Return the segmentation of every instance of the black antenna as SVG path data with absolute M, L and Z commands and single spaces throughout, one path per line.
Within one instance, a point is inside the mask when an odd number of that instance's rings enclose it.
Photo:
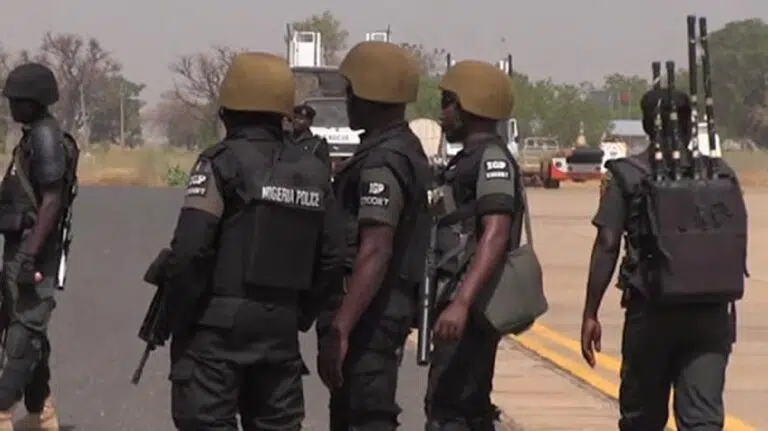
M 651 165 L 654 175 L 655 180 L 660 181 L 664 179 L 664 158 L 662 148 L 662 142 L 663 138 L 662 129 L 661 106 L 661 63 L 657 61 L 652 63 L 652 87 L 657 96 L 656 105 L 654 111 L 653 133 L 651 135 L 651 143 L 653 150 L 651 161 Z
M 452 67 L 452 57 L 451 53 L 447 53 L 446 56 L 446 71 Z
M 688 54 L 689 86 L 689 91 L 691 103 L 691 126 L 692 130 L 691 139 L 691 148 L 693 175 L 695 179 L 699 179 L 701 175 L 699 163 L 700 153 L 698 135 L 698 111 L 699 107 L 698 94 L 698 64 L 697 60 L 698 52 L 698 41 L 696 33 L 696 15 L 688 15 L 687 20 Z
M 682 177 L 681 154 L 681 145 L 679 133 L 679 121 L 675 96 L 675 63 L 672 61 L 666 61 L 667 87 L 667 94 L 669 101 L 669 146 L 671 153 L 671 162 L 672 178 L 678 181 Z
M 513 62 L 512 64 L 513 58 L 511 54 L 508 54 L 507 57 L 507 72 L 510 78 L 514 77 L 513 76 Z
M 710 54 L 708 41 L 707 20 L 705 17 L 699 17 L 699 33 L 702 52 L 702 73 L 703 87 L 705 99 L 705 112 L 709 144 L 709 159 L 707 165 L 707 178 L 714 178 L 713 165 L 713 159 L 716 149 L 716 131 L 714 111 L 714 104 L 712 92 L 712 88 Z

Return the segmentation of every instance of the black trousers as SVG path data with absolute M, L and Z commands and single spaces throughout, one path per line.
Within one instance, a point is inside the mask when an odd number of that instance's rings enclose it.
M 238 431 L 237 415 L 240 414 L 240 424 L 245 431 L 299 431 L 305 415 L 302 378 L 308 372 L 300 356 L 297 326 L 297 308 L 295 304 L 251 303 L 235 316 L 235 327 L 227 329 L 197 326 L 190 334 L 173 340 L 171 347 L 172 364 L 170 378 L 172 382 L 171 407 L 174 424 L 180 431 Z
M 628 303 L 623 330 L 619 430 L 624 431 L 663 431 L 668 419 L 668 405 L 671 389 L 675 388 L 673 403 L 675 420 L 680 431 L 721 431 L 724 425 L 723 395 L 726 368 L 734 336 L 734 324 L 727 305 L 654 307 L 638 301 Z
M 494 423 L 499 417 L 499 411 L 491 402 L 492 383 L 494 372 L 497 349 L 501 338 L 480 316 L 470 313 L 466 328 L 459 343 L 443 343 L 436 340 L 429 372 L 427 393 L 425 399 L 425 412 L 427 419 L 426 431 L 494 431 Z
M 374 324 L 369 322 L 361 323 L 350 336 L 348 354 L 344 366 L 344 383 L 342 387 L 332 392 L 330 402 L 330 431 L 394 431 L 399 427 L 398 417 L 401 411 L 396 399 L 399 367 L 402 361 L 404 345 L 410 329 L 410 319 L 397 319 L 383 318 Z

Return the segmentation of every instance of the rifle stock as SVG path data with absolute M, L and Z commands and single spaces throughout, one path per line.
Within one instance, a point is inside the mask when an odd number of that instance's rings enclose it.
M 138 332 L 138 337 L 147 344 L 146 345 L 138 365 L 131 379 L 131 383 L 135 385 L 139 383 L 145 366 L 151 353 L 159 346 L 164 346 L 166 341 L 170 338 L 170 333 L 167 322 L 167 317 L 165 312 L 167 297 L 167 289 L 163 284 L 163 277 L 164 267 L 170 255 L 170 249 L 163 249 L 151 264 L 144 276 L 144 281 L 157 287 L 150 303 L 146 314 Z
M 435 296 L 436 292 L 436 257 L 437 225 L 433 224 L 430 229 L 430 236 L 429 245 L 426 256 L 426 262 L 424 272 L 424 276 L 420 287 L 419 296 L 418 325 L 417 358 L 417 364 L 424 367 L 430 363 L 430 359 L 432 347 L 432 326 Z

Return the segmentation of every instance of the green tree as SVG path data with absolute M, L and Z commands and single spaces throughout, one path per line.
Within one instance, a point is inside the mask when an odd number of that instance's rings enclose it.
M 440 114 L 441 92 L 439 88 L 440 76 L 422 76 L 420 81 L 418 98 L 416 102 L 409 105 L 406 113 L 408 119 L 421 118 L 427 118 L 437 120 Z
M 649 80 L 636 75 L 625 75 L 614 73 L 605 77 L 601 90 L 605 92 L 608 97 L 610 111 L 612 119 L 640 119 L 642 115 L 640 108 L 640 101 L 643 95 L 650 87 Z
M 447 51 L 443 49 L 434 48 L 430 49 L 425 47 L 421 44 L 405 43 L 401 43 L 400 46 L 410 53 L 418 62 L 420 66 L 422 75 L 435 76 L 439 75 L 444 70 L 446 65 Z
M 335 65 L 339 63 L 341 58 L 341 54 L 347 46 L 348 32 L 343 26 L 341 21 L 329 10 L 326 10 L 321 13 L 313 15 L 303 20 L 291 23 L 290 26 L 294 31 L 312 31 L 320 33 L 322 39 L 323 57 L 325 64 L 331 65 Z M 286 39 L 292 36 L 286 35 Z
M 762 19 L 749 19 L 727 23 L 723 28 L 709 34 L 709 39 L 711 55 L 712 83 L 717 122 L 720 130 L 726 136 L 751 138 L 756 142 L 765 146 L 768 142 L 768 77 L 768 25 Z
M 592 85 L 584 83 L 579 85 L 563 84 L 558 84 L 550 79 L 531 81 L 526 75 L 516 74 L 513 79 L 515 83 L 516 93 L 516 106 L 513 114 L 518 121 L 520 131 L 522 136 L 549 136 L 557 138 L 564 145 L 570 145 L 574 143 L 579 134 L 581 124 L 583 123 L 586 138 L 589 144 L 595 145 L 608 127 L 611 116 L 609 107 L 591 101 L 588 97 L 590 93 L 595 90 Z
M 142 144 L 142 133 L 140 111 L 144 104 L 139 96 L 146 86 L 132 82 L 119 75 L 104 78 L 100 85 L 102 89 L 97 95 L 98 99 L 94 109 L 91 132 L 91 139 L 95 142 L 108 142 L 124 144 L 131 147 Z M 121 134 L 121 115 L 123 119 L 124 136 L 125 142 L 120 142 Z
M 446 50 L 436 48 L 430 49 L 425 47 L 421 44 L 405 43 L 399 45 L 406 50 L 416 59 L 420 66 L 421 77 L 420 82 L 418 100 L 408 106 L 407 115 L 409 119 L 418 118 L 423 118 L 438 119 L 440 112 L 440 105 L 441 93 L 439 87 L 439 81 L 442 73 L 445 69 Z

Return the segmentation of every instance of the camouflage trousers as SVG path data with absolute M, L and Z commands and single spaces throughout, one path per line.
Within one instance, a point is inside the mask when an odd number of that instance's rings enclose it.
M 6 411 L 10 409 L 23 398 L 27 410 L 31 413 L 41 413 L 46 400 L 50 394 L 50 344 L 47 334 L 48 325 L 55 305 L 56 282 L 54 277 L 46 277 L 42 282 L 34 286 L 19 286 L 12 282 L 6 282 L 3 287 L 3 310 L 6 326 L 3 336 L 4 358 L 4 366 L 0 375 L 0 411 Z

